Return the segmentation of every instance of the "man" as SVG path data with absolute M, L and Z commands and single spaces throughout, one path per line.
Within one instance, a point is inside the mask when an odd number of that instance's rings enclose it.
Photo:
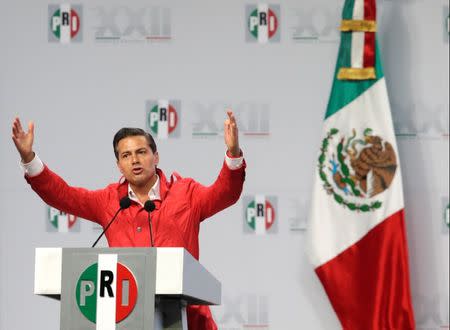
M 108 185 L 106 188 L 94 191 L 70 186 L 61 178 L 50 170 L 33 151 L 34 133 L 34 124 L 30 121 L 27 133 L 23 129 L 19 118 L 15 118 L 12 127 L 12 138 L 21 157 L 26 179 L 36 193 L 48 204 L 62 211 L 96 222 L 104 228 L 119 208 L 119 201 L 127 195 L 131 200 L 131 206 L 120 212 L 115 221 L 105 234 L 110 247 L 147 247 L 151 245 L 150 232 L 147 213 L 143 207 L 147 200 L 155 201 L 155 209 L 152 213 L 152 235 L 155 247 L 184 247 L 198 260 L 199 248 L 198 238 L 200 222 L 236 202 L 240 197 L 245 176 L 245 165 L 239 145 L 237 124 L 232 112 L 228 110 L 224 126 L 224 136 L 227 149 L 224 163 L 217 179 L 211 186 L 204 186 L 189 178 L 181 178 L 178 174 L 174 174 L 168 179 L 158 167 L 159 155 L 152 136 L 140 129 L 124 128 L 118 131 L 114 137 L 113 145 L 118 167 L 123 176 L 119 182 Z M 217 329 L 208 307 L 200 306 L 187 306 L 189 330 Z

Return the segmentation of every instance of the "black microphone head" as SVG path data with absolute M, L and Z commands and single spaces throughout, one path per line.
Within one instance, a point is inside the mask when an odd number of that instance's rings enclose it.
M 126 209 L 131 206 L 131 201 L 129 197 L 127 196 L 126 196 L 122 198 L 119 203 L 120 204 L 120 208 L 122 209 Z
M 147 200 L 144 204 L 144 209 L 148 212 L 152 212 L 155 208 L 155 203 L 152 201 L 151 200 Z

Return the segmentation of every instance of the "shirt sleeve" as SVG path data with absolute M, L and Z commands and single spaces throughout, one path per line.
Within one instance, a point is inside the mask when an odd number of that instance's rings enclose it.
M 40 158 L 39 158 L 37 154 L 35 154 L 35 157 L 28 163 L 23 163 L 21 160 L 20 164 L 25 174 L 29 177 L 33 177 L 39 175 L 44 169 L 44 165 Z
M 225 160 L 226 164 L 230 170 L 236 170 L 242 167 L 244 163 L 244 158 L 242 152 L 241 153 L 239 157 L 233 157 L 226 152 L 225 155 Z
M 205 186 L 195 181 L 195 183 L 191 201 L 198 211 L 200 221 L 210 217 L 220 211 L 232 205 L 238 201 L 242 191 L 245 178 L 245 171 L 246 165 L 244 160 L 242 158 L 242 163 L 238 169 L 231 169 L 225 159 L 221 170 L 217 178 L 213 184 L 209 186 Z
M 96 190 L 90 190 L 83 188 L 70 186 L 60 177 L 46 166 L 41 169 L 36 164 L 43 161 L 38 161 L 34 164 L 30 164 L 35 160 L 27 164 L 23 164 L 25 171 L 29 170 L 36 175 L 32 176 L 26 172 L 25 177 L 26 181 L 30 184 L 32 189 L 38 194 L 45 203 L 61 211 L 89 220 L 96 222 L 102 225 L 107 214 L 106 210 L 111 198 L 110 194 L 111 190 L 107 188 Z M 40 171 L 37 175 L 33 170 Z

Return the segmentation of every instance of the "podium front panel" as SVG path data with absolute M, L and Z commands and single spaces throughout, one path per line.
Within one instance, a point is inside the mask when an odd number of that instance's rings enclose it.
M 156 249 L 142 248 L 122 248 L 118 249 L 110 248 L 63 248 L 61 300 L 61 329 L 68 330 L 116 330 L 135 329 L 149 330 L 153 329 L 154 319 L 156 272 Z

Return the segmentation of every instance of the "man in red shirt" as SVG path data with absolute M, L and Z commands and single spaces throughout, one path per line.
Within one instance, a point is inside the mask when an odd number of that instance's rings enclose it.
M 142 247 L 151 246 L 151 236 L 155 247 L 185 247 L 197 260 L 199 256 L 199 244 L 198 239 L 200 222 L 236 202 L 240 197 L 245 177 L 245 163 L 239 145 L 237 124 L 232 112 L 228 111 L 224 126 L 224 136 L 227 149 L 224 163 L 216 180 L 211 186 L 204 186 L 190 178 L 181 178 L 176 172 L 168 179 L 158 167 L 159 156 L 155 142 L 151 135 L 140 129 L 132 128 L 123 128 L 116 133 L 113 140 L 113 145 L 118 167 L 123 176 L 120 181 L 98 190 L 90 190 L 71 186 L 46 166 L 33 151 L 34 133 L 34 124 L 30 122 L 26 133 L 17 117 L 12 126 L 12 138 L 21 157 L 26 179 L 36 193 L 48 204 L 62 211 L 96 222 L 104 228 L 119 208 L 119 203 L 122 198 L 128 196 L 131 200 L 131 206 L 121 211 L 114 222 L 105 234 L 110 247 Z M 212 330 L 217 329 L 208 307 L 202 306 L 187 306 L 189 330 Z M 143 207 L 147 200 L 152 200 L 155 204 L 155 210 L 151 213 L 153 226 L 150 232 L 147 213 Z

